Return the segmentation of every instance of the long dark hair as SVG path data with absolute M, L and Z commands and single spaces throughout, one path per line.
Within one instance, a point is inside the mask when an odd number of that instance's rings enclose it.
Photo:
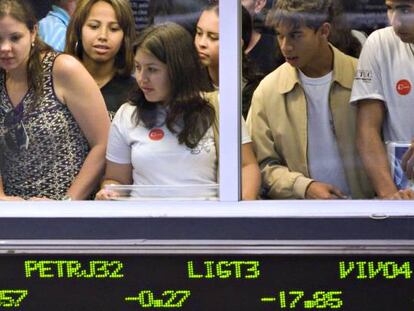
M 206 11 L 211 11 L 215 12 L 218 17 L 219 15 L 219 6 L 218 2 L 215 2 L 213 1 L 211 2 L 201 10 L 200 15 L 200 17 L 202 13 Z
M 27 66 L 27 80 L 28 88 L 34 88 L 35 99 L 32 103 L 33 106 L 29 107 L 29 109 L 33 109 L 37 104 L 39 99 L 43 92 L 43 77 L 44 77 L 41 58 L 41 54 L 52 49 L 46 44 L 36 35 L 34 42 L 31 46 Z M 0 0 L 0 19 L 6 16 L 10 16 L 18 21 L 26 25 L 30 32 L 35 31 L 35 27 L 37 24 L 37 20 L 34 14 L 34 11 L 26 0 Z
M 204 12 L 214 12 L 219 18 L 219 6 L 218 1 L 210 1 L 210 3 L 201 10 L 199 14 L 195 25 L 194 26 L 194 34 L 196 34 L 197 33 L 196 28 L 199 20 L 201 16 Z M 206 90 L 207 91 L 213 91 L 215 90 L 217 86 L 215 86 L 211 78 L 209 73 L 208 66 L 202 66 L 203 68 L 208 77 L 208 84 Z
M 212 125 L 215 117 L 214 108 L 202 96 L 202 92 L 205 88 L 206 74 L 202 69 L 190 34 L 182 27 L 173 23 L 167 23 L 152 26 L 140 33 L 133 47 L 135 54 L 139 49 L 151 54 L 167 66 L 168 73 L 171 86 L 171 93 L 167 101 L 161 104 L 166 107 L 167 115 L 165 121 L 166 126 L 172 133 L 177 134 L 179 143 L 184 144 L 190 148 L 194 148 Z M 147 101 L 142 91 L 139 88 L 131 99 L 132 104 L 137 107 L 135 115 L 136 124 L 142 121 L 146 128 L 157 126 L 157 104 Z M 183 126 L 177 127 L 182 122 Z
M 248 55 L 244 52 L 250 41 L 252 33 L 253 27 L 253 21 L 247 9 L 243 6 L 241 6 L 242 28 L 242 38 L 243 42 L 242 49 L 242 78 L 243 82 L 242 95 L 242 114 L 244 118 L 246 118 L 251 104 L 251 100 L 254 92 L 256 88 L 260 82 L 264 77 L 264 75 L 259 73 L 254 62 L 252 62 Z

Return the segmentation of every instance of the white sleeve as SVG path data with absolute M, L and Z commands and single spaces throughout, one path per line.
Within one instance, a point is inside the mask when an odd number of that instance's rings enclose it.
M 385 42 L 381 42 L 383 38 L 378 30 L 369 36 L 363 47 L 359 58 L 357 70 L 353 84 L 350 102 L 353 103 L 362 99 L 376 99 L 384 101 L 385 97 L 382 85 L 382 80 L 380 67 L 382 62 L 387 61 L 382 57 L 381 48 L 381 44 L 388 44 Z
M 128 128 L 130 128 L 128 125 L 132 123 L 131 118 L 131 109 L 127 109 L 129 104 L 123 104 L 117 112 L 112 122 L 110 129 L 107 149 L 106 154 L 106 159 L 112 162 L 120 164 L 131 164 L 131 149 L 130 145 L 128 141 Z
M 242 135 L 241 140 L 242 144 L 251 143 L 252 141 L 247 129 L 247 127 L 244 119 L 242 116 L 241 121 L 241 131 Z

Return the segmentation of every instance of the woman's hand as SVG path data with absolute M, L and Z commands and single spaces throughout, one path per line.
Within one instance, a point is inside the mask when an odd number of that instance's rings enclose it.
M 102 189 L 96 194 L 95 199 L 96 200 L 112 200 L 117 198 L 118 196 L 119 198 L 119 193 L 106 189 Z
M 132 182 L 132 164 L 120 164 L 106 160 L 106 167 L 105 178 L 101 185 L 101 190 L 96 194 L 95 199 L 98 200 L 112 200 L 120 197 L 121 195 L 120 193 L 112 190 L 107 189 L 105 186 L 116 185 L 130 185 Z

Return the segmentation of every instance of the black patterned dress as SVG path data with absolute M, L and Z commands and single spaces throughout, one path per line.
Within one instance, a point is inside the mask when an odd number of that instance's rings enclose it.
M 34 97 L 34 90 L 30 88 L 19 105 L 23 112 L 22 122 L 26 131 L 28 139 L 28 146 L 21 151 L 12 150 L 6 142 L 5 134 L 9 129 L 4 122 L 7 113 L 14 109 L 7 92 L 4 71 L 0 76 L 0 163 L 1 175 L 4 187 L 4 192 L 8 195 L 20 196 L 26 199 L 35 196 L 43 196 L 53 199 L 59 199 L 66 194 L 67 190 L 80 170 L 89 151 L 89 145 L 79 126 L 66 105 L 59 101 L 54 90 L 52 72 L 54 62 L 58 54 L 49 51 L 43 59 L 44 81 L 44 91 L 39 104 L 34 110 L 30 110 L 28 104 L 32 102 Z

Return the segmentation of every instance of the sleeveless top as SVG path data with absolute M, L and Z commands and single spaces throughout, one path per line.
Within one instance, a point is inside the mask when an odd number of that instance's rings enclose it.
M 42 64 L 44 75 L 43 81 L 44 89 L 37 106 L 33 109 L 29 108 L 34 99 L 34 88 L 29 89 L 18 106 L 14 109 L 7 92 L 4 71 L 0 75 L 0 170 L 5 194 L 23 197 L 27 199 L 34 196 L 42 196 L 54 199 L 61 199 L 65 194 L 80 170 L 89 151 L 89 145 L 79 126 L 66 105 L 59 101 L 54 90 L 52 72 L 54 61 L 59 54 L 52 52 L 48 52 L 43 59 Z M 5 141 L 5 135 L 7 128 L 4 123 L 5 115 L 11 110 L 20 108 L 22 104 L 23 116 L 22 121 L 29 141 L 27 149 L 16 151 L 10 150 Z

